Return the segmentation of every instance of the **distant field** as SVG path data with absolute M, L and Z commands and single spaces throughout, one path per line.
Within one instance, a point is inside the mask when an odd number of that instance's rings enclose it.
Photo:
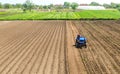
M 61 19 L 65 20 L 63 19 L 120 19 L 120 12 L 117 10 L 81 10 L 83 11 L 75 12 L 35 12 L 37 11 L 31 12 L 27 12 L 25 13 L 16 11 L 12 11 L 0 12 L 0 20 L 47 20 L 58 19 L 62 20 Z M 11 14 L 12 12 L 12 16 Z

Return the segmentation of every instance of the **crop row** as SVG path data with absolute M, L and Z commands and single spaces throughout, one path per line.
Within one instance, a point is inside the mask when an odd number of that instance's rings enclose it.
M 15 14 L 11 15 L 7 15 L 6 16 L 7 12 L 4 17 L 2 16 L 0 16 L 0 20 L 42 20 L 57 19 L 119 19 L 120 17 L 120 12 L 116 10 L 85 10 L 87 11 L 72 12 L 30 12 Z M 0 15 L 4 15 L 3 12 L 0 12 Z

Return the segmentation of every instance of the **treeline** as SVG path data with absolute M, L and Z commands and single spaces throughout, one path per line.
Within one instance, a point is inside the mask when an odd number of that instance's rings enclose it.
M 103 7 L 108 8 L 112 9 L 110 8 L 114 9 L 118 9 L 120 12 L 120 3 L 114 3 L 112 2 L 111 4 L 107 4 L 105 3 L 102 5 L 96 2 L 92 2 L 88 5 L 95 6 L 105 6 Z
M 109 4 L 104 4 L 102 5 L 106 8 L 111 8 L 118 9 L 120 12 L 120 3 L 113 3 Z
M 8 4 L 10 3 L 2 4 L 0 2 L 0 8 L 6 9 L 15 8 L 21 8 L 22 6 L 22 4 Z
M 25 0 L 27 1 L 23 4 L 18 4 L 20 3 L 16 4 L 8 4 L 10 3 L 2 4 L 0 2 L 0 8 L 6 9 L 15 8 L 20 8 L 24 11 L 28 11 L 27 10 L 31 11 L 33 9 L 42 9 L 53 10 L 51 9 L 55 10 L 66 9 L 73 9 L 71 10 L 75 11 L 79 5 L 78 3 L 72 2 L 73 3 L 68 2 L 64 2 L 64 4 L 62 5 L 58 4 L 60 5 L 52 5 L 54 4 L 46 5 L 37 5 L 32 2 L 30 1 L 32 0 Z M 90 4 L 86 4 L 86 5 L 93 6 L 104 6 L 106 8 L 112 8 L 120 10 L 120 4 L 114 3 L 108 4 L 104 4 L 102 5 L 96 2 L 91 2 Z
M 76 9 L 79 5 L 79 4 L 74 2 L 72 3 L 68 2 L 64 2 L 64 5 L 52 5 L 54 4 L 46 5 L 37 5 L 30 1 L 31 0 L 25 0 L 27 1 L 23 4 L 18 4 L 20 3 L 16 4 L 8 4 L 10 3 L 2 4 L 0 2 L 0 8 L 6 9 L 15 8 L 20 8 L 24 11 L 28 11 L 27 10 L 31 11 L 33 9 L 55 9 L 57 10 L 60 9 L 58 10 L 63 9 L 70 9 L 70 8 L 74 10 L 76 10 Z

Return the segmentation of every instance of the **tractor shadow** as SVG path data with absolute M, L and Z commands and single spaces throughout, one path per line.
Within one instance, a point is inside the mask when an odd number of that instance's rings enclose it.
M 77 45 L 71 45 L 75 47 Z
M 84 47 L 81 47 L 77 48 L 76 45 L 71 45 L 74 47 L 78 49 L 88 49 Z

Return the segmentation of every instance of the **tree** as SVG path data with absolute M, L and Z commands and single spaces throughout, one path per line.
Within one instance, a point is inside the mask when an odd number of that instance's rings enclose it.
M 107 8 L 111 8 L 111 5 L 107 4 L 103 4 L 104 7 Z
M 7 3 L 2 6 L 6 9 L 12 8 L 12 5 Z
M 51 4 L 47 6 L 49 7 L 47 8 L 52 9 L 53 8 L 53 4 Z
M 78 4 L 74 2 L 71 4 L 71 8 L 75 11 L 77 9 L 78 5 Z
M 39 5 L 34 5 L 33 9 L 39 9 Z
M 71 4 L 68 2 L 64 2 L 64 6 L 63 4 L 64 8 L 68 8 L 69 9 Z
M 45 9 L 48 9 L 48 6 L 46 5 L 42 7 Z
M 58 11 L 61 9 L 63 9 L 63 6 L 61 5 L 55 5 L 54 8 Z
M 54 9 L 58 12 L 61 12 L 63 8 L 63 5 L 54 5 Z
M 29 0 L 27 0 L 23 5 L 23 11 L 29 10 L 30 11 L 34 8 L 34 4 Z
M 111 8 L 118 9 L 120 12 L 120 4 L 116 3 L 113 3 L 113 1 L 110 5 Z
M 43 9 L 43 6 L 41 5 L 40 4 L 39 9 Z
M 120 11 L 120 4 L 116 4 L 118 5 L 116 6 L 119 11 Z
M 120 11 L 120 7 L 116 8 Z
M 112 8 L 117 8 L 117 4 L 112 2 L 111 5 Z
M 22 4 L 17 3 L 16 5 L 15 3 L 15 8 L 21 8 L 22 6 Z
M 2 4 L 0 2 L 0 8 L 2 8 Z
M 100 6 L 100 4 L 96 2 L 92 2 L 88 5 L 93 6 Z

